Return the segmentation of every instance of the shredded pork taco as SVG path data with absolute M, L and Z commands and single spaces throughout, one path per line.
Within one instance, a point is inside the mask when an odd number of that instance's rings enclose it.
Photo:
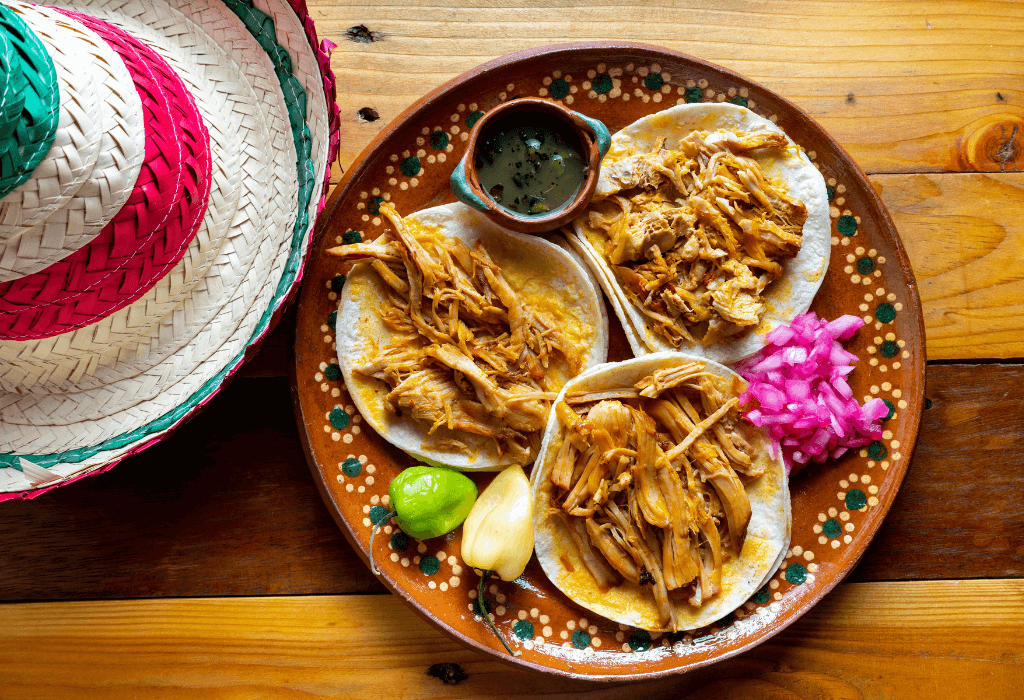
M 532 476 L 536 552 L 543 569 L 556 586 L 577 603 L 614 621 L 650 630 L 684 631 L 709 625 L 743 604 L 774 573 L 788 546 L 792 526 L 788 483 L 781 460 L 770 457 L 768 440 L 761 430 L 742 420 L 736 404 L 745 382 L 736 373 L 717 363 L 677 353 L 656 353 L 628 361 L 600 366 L 568 382 L 557 399 Z
M 553 400 L 567 379 L 606 359 L 608 330 L 600 295 L 584 267 L 558 247 L 542 239 L 505 230 L 462 203 L 426 209 L 403 218 L 386 202 L 380 207 L 391 228 L 374 241 L 341 246 L 327 251 L 345 261 L 357 261 L 345 283 L 336 324 L 338 358 L 346 385 L 360 414 L 382 437 L 415 457 L 464 469 L 488 469 L 511 463 L 530 464 L 537 454 Z
M 575 236 L 571 239 L 599 276 L 621 320 L 635 354 L 678 349 L 729 363 L 751 354 L 764 345 L 763 335 L 807 309 L 822 281 L 829 260 L 830 230 L 827 196 L 823 177 L 794 143 L 777 126 L 742 107 L 728 104 L 682 105 L 638 120 L 616 134 L 604 159 L 597 191 L 588 209 L 574 222 Z

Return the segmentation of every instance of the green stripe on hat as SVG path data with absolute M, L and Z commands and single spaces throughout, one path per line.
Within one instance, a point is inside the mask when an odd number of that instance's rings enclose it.
M 41 41 L 16 12 L 0 3 L 0 69 L 4 74 L 0 81 L 0 198 L 4 197 L 27 180 L 49 151 L 56 135 L 60 112 L 60 96 L 54 64 Z

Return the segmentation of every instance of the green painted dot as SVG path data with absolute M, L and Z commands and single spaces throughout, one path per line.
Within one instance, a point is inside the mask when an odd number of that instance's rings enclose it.
M 408 535 L 400 530 L 398 530 L 393 535 L 390 541 L 390 545 L 393 551 L 401 553 L 407 550 L 411 542 L 411 541 Z
M 391 513 L 387 508 L 380 506 L 373 506 L 370 510 L 368 515 L 371 522 L 375 525 L 382 525 L 391 518 Z
M 349 416 L 341 407 L 336 407 L 329 412 L 329 420 L 333 428 L 337 430 L 342 430 L 349 426 L 350 420 Z
M 362 464 L 356 457 L 348 457 L 342 464 L 341 469 L 344 475 L 351 478 L 359 476 L 362 471 Z
M 730 103 L 743 107 L 748 107 L 748 100 L 740 95 L 737 95 L 729 99 Z
M 884 357 L 889 358 L 895 357 L 899 351 L 899 345 L 894 341 L 889 340 L 883 343 L 880 348 L 880 352 Z
M 534 625 L 529 620 L 518 620 L 513 627 L 513 632 L 519 639 L 524 640 L 532 639 L 535 633 Z
M 882 323 L 888 323 L 893 321 L 896 315 L 896 311 L 892 304 L 884 303 L 875 308 L 875 316 L 878 321 Z
M 785 579 L 792 584 L 797 585 L 803 584 L 807 578 L 807 569 L 802 564 L 794 563 L 788 566 L 785 572 Z
M 334 277 L 331 281 L 331 290 L 336 293 L 341 293 L 342 290 L 346 281 L 346 276 L 339 274 Z
M 856 234 L 858 224 L 854 216 L 844 215 L 838 218 L 836 224 L 837 231 L 845 236 L 852 236 Z
M 475 111 L 468 114 L 465 118 L 465 125 L 470 128 L 485 114 L 481 111 Z
M 860 274 L 865 275 L 869 274 L 875 270 L 875 261 L 871 258 L 866 256 L 859 259 L 856 264 L 856 268 Z
M 701 102 L 703 98 L 703 91 L 698 87 L 694 86 L 686 89 L 684 95 L 684 97 L 687 103 L 694 103 Z
M 676 632 L 671 632 L 666 635 L 668 641 L 672 644 L 682 641 L 685 637 L 686 632 L 681 631 Z
M 767 604 L 770 599 L 770 593 L 767 584 L 757 591 L 752 598 L 755 603 L 760 605 Z
M 419 174 L 421 167 L 419 157 L 413 156 L 403 160 L 400 167 L 402 174 L 407 177 L 414 177 Z
M 842 531 L 841 525 L 839 521 L 833 518 L 829 518 L 823 525 L 823 531 L 826 536 L 830 538 L 838 538 Z
M 368 210 L 375 215 L 380 215 L 380 205 L 385 202 L 384 198 L 379 196 L 372 197 L 368 206 Z
M 888 414 L 881 419 L 883 422 L 891 419 L 895 413 L 896 409 L 895 405 L 887 399 L 882 399 L 884 404 L 888 407 Z
M 869 444 L 867 448 L 867 453 L 870 458 L 874 460 L 881 460 L 888 456 L 888 452 L 884 445 L 879 441 L 876 440 Z
M 333 363 L 328 365 L 324 370 L 324 376 L 329 381 L 338 381 L 342 377 L 340 368 L 338 364 Z
M 652 642 L 650 634 L 644 630 L 637 630 L 628 638 L 628 644 L 633 651 L 641 652 L 650 649 Z
M 664 83 L 664 80 L 662 76 L 659 72 L 650 72 L 644 79 L 644 84 L 647 89 L 654 91 L 660 90 Z
M 717 621 L 716 624 L 724 628 L 732 625 L 735 620 L 735 615 L 732 611 Z
M 826 187 L 827 198 L 830 203 L 835 198 L 836 192 L 836 188 L 828 184 Z
M 858 510 L 865 507 L 867 504 L 867 498 L 864 492 L 859 489 L 852 489 L 846 493 L 845 501 L 846 507 L 851 510 Z M 788 570 L 787 572 L 787 579 L 788 577 Z
M 592 89 L 599 94 L 606 94 L 613 88 L 613 80 L 607 75 L 603 74 L 596 77 L 592 82 Z
M 419 567 L 422 573 L 428 576 L 432 576 L 438 572 L 440 568 L 440 563 L 437 557 L 432 555 L 426 555 L 420 560 Z
M 354 230 L 349 230 L 344 233 L 342 238 L 343 244 L 347 245 L 354 244 L 362 242 L 362 236 L 361 232 Z
M 436 150 L 442 150 L 446 148 L 450 141 L 449 135 L 443 131 L 436 131 L 431 135 L 430 142 L 432 147 Z
M 329 313 L 327 321 L 327 324 L 330 329 L 335 330 L 337 321 L 337 312 L 336 310 Z
M 570 86 L 568 82 L 562 78 L 554 79 L 549 87 L 550 96 L 556 99 L 561 99 L 567 96 L 570 91 Z
M 931 399 L 927 398 L 925 400 L 924 406 L 925 410 L 931 409 L 933 405 L 933 401 Z
M 581 650 L 587 648 L 591 642 L 591 635 L 584 630 L 578 629 L 571 635 L 571 641 L 574 647 Z

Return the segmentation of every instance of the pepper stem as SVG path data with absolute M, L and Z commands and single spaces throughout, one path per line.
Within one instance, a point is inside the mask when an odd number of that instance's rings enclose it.
M 507 651 L 512 657 L 517 657 L 521 655 L 521 651 L 513 651 L 507 643 L 494 624 L 484 604 L 484 593 L 485 579 L 494 572 L 485 569 L 481 574 L 478 586 L 478 604 L 484 619 Z
M 381 518 L 374 526 L 372 530 L 368 547 L 369 564 L 372 572 L 375 576 L 379 576 L 380 574 L 375 565 L 373 549 L 373 541 L 376 534 L 381 527 L 397 515 L 397 511 L 389 511 L 389 512 L 386 518 Z

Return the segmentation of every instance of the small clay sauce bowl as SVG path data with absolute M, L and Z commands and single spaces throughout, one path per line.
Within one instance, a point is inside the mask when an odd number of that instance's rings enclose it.
M 580 114 L 550 100 L 538 98 L 519 98 L 499 105 L 482 116 L 473 127 L 468 140 L 466 154 L 456 167 L 451 176 L 451 188 L 458 200 L 483 212 L 498 225 L 522 233 L 539 233 L 551 231 L 569 222 L 581 213 L 588 204 L 596 188 L 601 162 L 610 145 L 610 133 L 602 122 Z M 509 125 L 557 130 L 576 136 L 579 144 L 569 144 L 579 153 L 584 164 L 584 181 L 574 196 L 544 214 L 521 214 L 499 205 L 480 184 L 476 167 L 478 150 L 485 147 L 484 140 L 494 132 L 493 125 Z

